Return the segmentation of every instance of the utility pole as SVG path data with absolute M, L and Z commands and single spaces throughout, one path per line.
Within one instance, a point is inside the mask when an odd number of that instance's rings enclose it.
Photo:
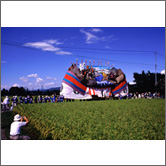
M 155 87 L 157 84 L 157 75 L 156 70 L 157 70 L 156 57 L 156 50 L 155 52 Z

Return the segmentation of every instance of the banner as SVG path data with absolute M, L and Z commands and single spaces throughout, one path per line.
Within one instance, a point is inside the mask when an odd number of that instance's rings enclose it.
M 112 92 L 114 95 L 119 94 L 123 91 L 128 87 L 126 79 L 124 81 L 116 85 L 115 86 L 115 87 L 112 91 Z M 126 93 L 128 93 L 127 91 Z
M 62 82 L 68 85 L 74 89 L 74 90 L 79 92 L 80 94 L 84 95 L 86 91 L 87 87 L 83 85 L 80 81 L 72 72 L 68 71 L 65 76 Z

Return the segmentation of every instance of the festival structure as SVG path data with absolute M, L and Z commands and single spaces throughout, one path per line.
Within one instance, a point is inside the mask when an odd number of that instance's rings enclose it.
M 103 98 L 107 98 L 111 96 L 115 96 L 116 97 L 120 95 L 123 96 L 127 95 L 128 91 L 128 86 L 125 75 L 122 71 L 121 69 L 116 69 L 115 67 L 111 68 L 112 67 L 107 67 L 91 65 L 86 65 L 86 62 L 82 63 L 80 63 L 80 65 L 73 63 L 69 68 L 66 74 L 63 79 L 60 91 L 60 95 L 62 95 L 67 99 L 84 99 Z

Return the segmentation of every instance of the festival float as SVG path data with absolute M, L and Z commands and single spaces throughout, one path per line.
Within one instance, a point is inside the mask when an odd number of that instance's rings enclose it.
M 64 98 L 69 99 L 87 99 L 108 98 L 112 96 L 117 97 L 121 96 L 123 97 L 127 95 L 128 91 L 128 86 L 125 74 L 123 72 L 121 69 L 116 69 L 115 67 L 97 66 L 93 65 L 88 65 L 87 66 L 85 62 L 84 63 L 80 63 L 80 65 L 74 63 L 69 67 L 67 72 L 64 77 L 61 85 L 60 94 L 64 96 Z

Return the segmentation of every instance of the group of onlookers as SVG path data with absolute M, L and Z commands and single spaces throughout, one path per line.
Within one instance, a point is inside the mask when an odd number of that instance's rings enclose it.
M 42 103 L 51 103 L 60 102 L 64 102 L 64 96 L 62 95 L 54 95 L 54 94 L 50 96 L 47 95 L 45 96 L 40 95 L 35 97 L 31 96 L 24 96 L 26 97 L 21 96 L 19 97 L 19 101 L 17 96 L 13 96 L 10 103 L 10 98 L 7 96 L 6 96 L 3 101 L 1 97 L 1 109 L 4 110 L 8 110 L 8 109 L 12 110 L 14 106 L 18 105 L 19 104 L 25 104 Z M 160 98 L 160 95 L 157 93 L 153 93 L 149 92 L 141 93 L 135 92 L 137 93 L 128 93 L 127 95 L 123 96 L 120 94 L 115 96 L 111 96 L 108 98 L 113 99 L 139 99 L 143 98 L 147 99 Z M 68 101 L 67 98 L 66 101 Z
M 142 98 L 147 99 L 160 98 L 160 94 L 158 93 L 153 93 L 149 92 L 141 93 L 135 92 L 137 93 L 128 93 L 128 94 L 124 96 L 120 95 L 119 95 L 114 98 L 123 99 L 141 99 Z
M 43 96 L 39 95 L 38 97 L 36 96 L 37 97 L 29 96 L 30 95 L 23 97 L 25 96 L 20 96 L 18 101 L 18 97 L 17 96 L 13 96 L 11 99 L 11 102 L 10 99 L 7 95 L 4 99 L 4 101 L 1 97 L 1 108 L 2 110 L 13 109 L 13 107 L 19 104 L 26 104 L 41 103 L 48 103 L 63 102 L 64 100 L 64 96 L 54 95 L 54 94 L 51 96 L 47 96 L 49 95 Z

